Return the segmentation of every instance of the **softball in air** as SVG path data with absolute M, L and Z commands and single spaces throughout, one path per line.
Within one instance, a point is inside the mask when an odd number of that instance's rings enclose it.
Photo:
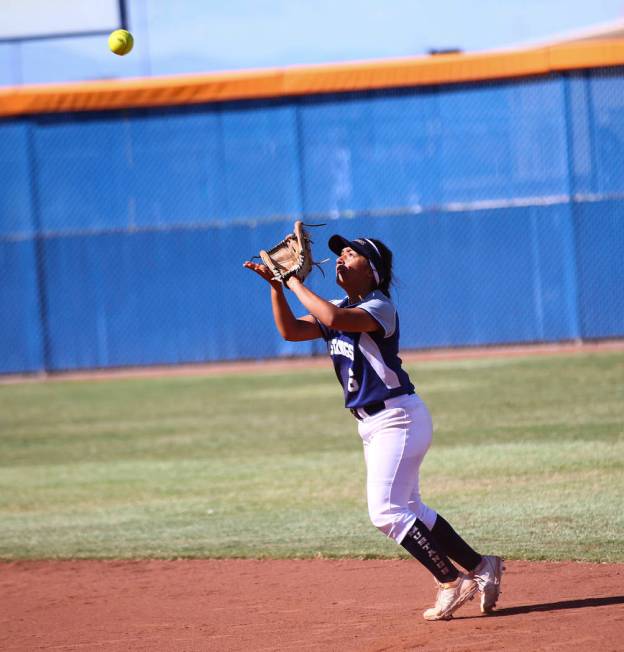
M 118 29 L 111 33 L 108 40 L 109 47 L 112 52 L 120 56 L 123 56 L 127 54 L 132 50 L 134 42 L 132 34 L 126 30 L 122 29 Z

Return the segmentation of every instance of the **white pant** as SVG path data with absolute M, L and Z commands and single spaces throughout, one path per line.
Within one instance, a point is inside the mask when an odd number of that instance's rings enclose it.
M 400 543 L 417 518 L 429 528 L 433 527 L 438 514 L 421 501 L 419 489 L 419 470 L 432 439 L 432 420 L 426 405 L 417 395 L 405 395 L 386 401 L 386 409 L 358 422 L 358 430 L 363 442 L 367 471 L 367 496 L 370 519 L 375 526 L 389 537 Z

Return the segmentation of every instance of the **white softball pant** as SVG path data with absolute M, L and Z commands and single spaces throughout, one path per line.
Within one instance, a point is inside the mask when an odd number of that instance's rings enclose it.
M 385 409 L 378 413 L 358 421 L 358 432 L 363 442 L 367 473 L 367 495 L 369 515 L 372 522 L 377 528 L 389 537 L 400 543 L 416 519 L 420 519 L 431 531 L 438 514 L 421 501 L 419 487 L 419 470 L 425 455 L 431 443 L 433 430 L 431 417 L 426 405 L 417 395 L 411 394 L 387 400 Z

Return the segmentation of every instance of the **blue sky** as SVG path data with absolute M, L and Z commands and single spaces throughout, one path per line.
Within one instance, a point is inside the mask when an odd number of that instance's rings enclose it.
M 0 85 L 151 75 L 163 75 L 422 55 L 432 48 L 460 48 L 466 51 L 485 50 L 538 39 L 624 17 L 624 0 L 256 0 L 174 0 L 128 0 L 129 26 L 136 38 L 135 50 L 127 57 L 115 57 L 107 49 L 105 36 L 69 38 L 14 44 L 0 43 Z M 42 6 L 54 12 L 54 3 L 42 2 Z

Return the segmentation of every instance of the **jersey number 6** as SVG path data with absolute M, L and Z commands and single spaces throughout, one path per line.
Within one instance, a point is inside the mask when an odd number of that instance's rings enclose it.
M 348 392 L 351 393 L 358 391 L 359 387 L 359 385 L 357 381 L 354 376 L 354 374 L 352 368 L 349 368 L 348 373 L 349 378 L 347 388 Z

